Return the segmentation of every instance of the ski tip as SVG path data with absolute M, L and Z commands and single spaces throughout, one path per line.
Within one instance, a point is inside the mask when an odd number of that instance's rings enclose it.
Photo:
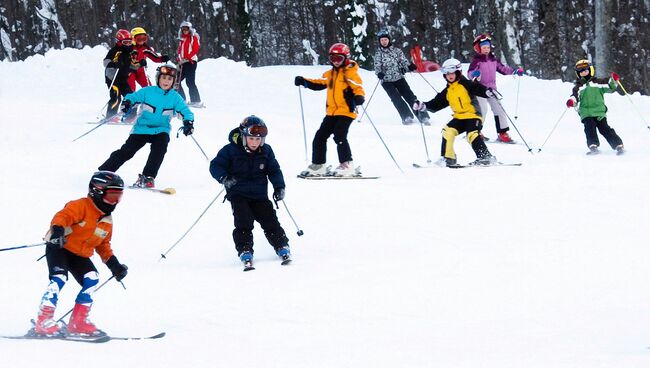
M 173 188 L 166 188 L 162 190 L 164 192 L 168 194 L 172 195 L 176 194 L 176 190 Z

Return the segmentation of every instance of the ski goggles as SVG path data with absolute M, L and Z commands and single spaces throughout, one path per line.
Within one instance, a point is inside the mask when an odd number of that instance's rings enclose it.
M 176 76 L 177 72 L 178 71 L 174 68 L 169 67 L 165 66 L 162 66 L 158 68 L 159 73 L 163 75 Z
M 141 35 L 137 35 L 134 37 L 134 41 L 137 43 L 143 43 L 147 41 L 148 39 L 148 35 L 144 34 L 139 34 Z
M 265 137 L 268 133 L 267 126 L 254 125 L 253 126 L 245 127 L 243 128 L 243 132 L 244 136 Z
M 121 199 L 123 194 L 123 190 L 119 189 L 107 189 L 104 194 L 103 197 L 103 201 L 108 204 L 113 205 L 119 203 Z
M 480 37 L 475 42 L 481 43 L 488 41 L 486 42 L 491 42 L 492 40 L 491 36 L 487 35 L 484 35 Z
M 577 72 L 581 72 L 589 69 L 591 65 L 590 64 L 587 60 L 582 60 L 578 62 L 577 61 L 575 68 L 575 69 Z
M 133 41 L 130 39 L 125 39 L 120 41 L 122 45 L 129 46 L 133 44 Z
M 340 64 L 344 62 L 346 58 L 345 55 L 337 54 L 330 54 L 329 57 L 329 61 L 333 64 Z

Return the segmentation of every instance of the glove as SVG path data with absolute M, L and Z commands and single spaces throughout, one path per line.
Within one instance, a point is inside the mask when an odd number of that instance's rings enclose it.
M 618 82 L 620 79 L 619 75 L 617 73 L 613 72 L 611 73 L 611 77 L 614 81 Z
M 577 102 L 577 100 L 573 97 L 571 97 L 571 98 L 567 100 L 566 105 L 569 108 L 576 106 Z
M 146 59 L 142 58 L 144 59 L 142 59 L 138 62 L 141 67 L 146 67 L 147 64 Z
M 126 114 L 131 110 L 132 106 L 132 104 L 130 100 L 126 99 L 124 99 L 122 103 L 122 105 L 121 109 L 124 114 Z
M 377 78 L 381 80 L 383 80 L 385 76 L 385 73 L 381 72 L 380 71 L 377 75 Z
M 360 95 L 355 95 L 354 98 L 355 105 L 360 106 L 361 104 L 362 106 L 365 101 L 365 100 L 364 96 Z
M 183 128 L 182 126 L 183 134 L 186 136 L 192 135 L 194 130 L 193 123 L 192 121 L 188 120 L 184 120 L 183 123 Z
M 406 74 L 407 70 L 406 68 L 400 68 L 399 70 L 401 74 Z
M 473 79 L 479 78 L 481 74 L 482 73 L 478 70 L 475 70 L 470 73 L 470 77 Z
M 128 268 L 125 264 L 121 264 L 115 256 L 113 255 L 107 260 L 106 264 L 109 269 L 118 282 L 125 278 L 126 277 Z
M 238 181 L 234 178 L 229 176 L 225 176 L 220 180 L 220 184 L 221 182 L 227 191 L 228 190 L 232 188 L 237 182 Z
M 485 94 L 489 98 L 497 98 L 496 92 L 491 88 L 488 87 Z
M 169 61 L 170 59 L 170 57 L 166 55 L 162 55 L 161 57 L 161 61 L 165 63 Z
M 416 100 L 413 105 L 412 108 L 414 111 L 426 111 L 427 108 L 425 103 L 420 101 Z
M 408 67 L 409 71 L 413 71 L 417 70 L 417 66 L 413 63 L 410 63 Z
M 305 79 L 301 76 L 296 76 L 294 80 L 295 87 L 296 86 L 305 86 Z
M 273 197 L 273 198 L 276 202 L 279 201 L 283 200 L 285 196 L 285 189 L 283 188 L 277 188 L 274 190 Z
M 63 248 L 66 242 L 65 235 L 65 231 L 63 227 L 58 225 L 53 225 L 51 228 L 50 240 L 46 243 L 47 247 L 56 249 Z
M 512 74 L 515 74 L 519 76 L 522 76 L 524 73 L 524 69 L 522 68 L 518 68 L 512 72 L 514 73 Z

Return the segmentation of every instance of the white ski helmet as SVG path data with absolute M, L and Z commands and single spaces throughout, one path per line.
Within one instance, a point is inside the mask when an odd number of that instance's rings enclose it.
M 442 73 L 444 74 L 453 73 L 457 71 L 461 71 L 462 67 L 461 62 L 458 60 L 454 58 L 450 58 L 445 61 L 444 62 L 441 68 Z

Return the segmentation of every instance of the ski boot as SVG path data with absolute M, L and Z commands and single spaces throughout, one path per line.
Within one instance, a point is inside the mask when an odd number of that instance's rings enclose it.
M 100 330 L 92 323 L 88 320 L 88 316 L 90 309 L 90 305 L 87 305 L 76 303 L 73 309 L 67 328 L 68 333 L 76 335 L 80 335 L 99 336 L 104 334 L 104 332 Z
M 514 143 L 514 142 L 507 132 L 501 132 L 503 133 L 498 133 L 497 140 L 498 142 L 507 143 Z
M 405 117 L 407 118 L 403 119 L 402 124 L 405 125 L 410 125 L 414 123 L 414 121 L 413 117 Z
M 457 159 L 453 158 L 442 157 L 437 161 L 435 163 L 436 165 L 442 167 L 449 167 L 456 166 L 457 164 Z
M 155 187 L 154 178 L 150 176 L 145 176 L 141 174 L 138 174 L 138 178 L 137 180 L 133 185 L 134 187 L 143 188 L 153 188 Z
M 244 266 L 244 271 L 248 271 L 256 269 L 253 266 L 253 254 L 249 251 L 243 251 L 239 256 L 240 259 Z
M 619 145 L 615 148 L 616 152 L 616 155 L 623 155 L 625 152 L 624 145 L 622 144 L 620 145 Z
M 420 121 L 423 125 L 428 126 L 432 125 L 431 124 L 431 122 L 429 118 L 423 118 L 421 119 L 420 120 Z
M 585 154 L 590 155 L 596 155 L 600 153 L 598 146 L 594 144 L 593 144 L 589 146 L 589 151 Z
M 356 171 L 354 166 L 353 161 L 347 161 L 339 164 L 339 166 L 333 171 L 333 175 L 336 176 L 348 176 L 348 177 L 356 175 Z
M 301 176 L 305 177 L 310 176 L 325 176 L 327 173 L 327 167 L 323 164 L 310 164 L 307 169 L 301 172 L 300 175 Z
M 292 260 L 289 246 L 287 245 L 276 249 L 276 253 L 282 260 L 282 265 L 285 265 L 291 262 Z
M 39 311 L 39 312 L 33 331 L 34 334 L 40 336 L 55 336 L 61 334 L 61 326 L 53 318 L 55 312 L 55 308 L 50 306 L 42 306 Z
M 471 166 L 491 166 L 496 164 L 497 163 L 497 159 L 496 157 L 491 155 L 488 155 L 477 159 L 469 164 Z

